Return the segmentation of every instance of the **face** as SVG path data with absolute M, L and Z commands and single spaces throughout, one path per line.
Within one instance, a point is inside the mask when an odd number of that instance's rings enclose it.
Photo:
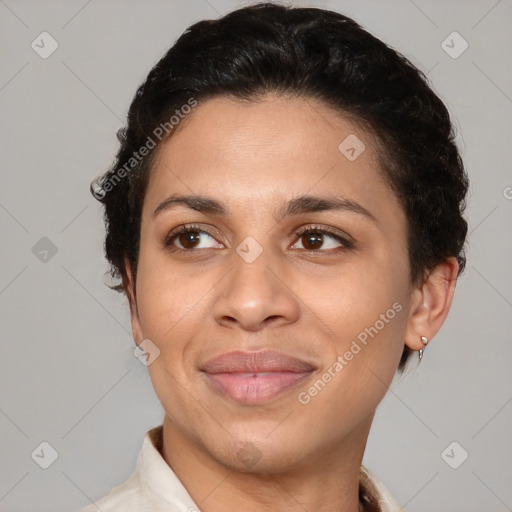
M 161 146 L 152 169 L 142 212 L 140 251 L 135 290 L 137 307 L 131 312 L 135 342 L 149 339 L 161 353 L 148 367 L 153 386 L 165 410 L 167 425 L 224 466 L 244 470 L 252 456 L 254 468 L 276 471 L 337 450 L 353 435 L 363 443 L 374 413 L 396 371 L 403 348 L 411 297 L 405 214 L 380 173 L 377 156 L 369 134 L 322 103 L 312 100 L 267 96 L 255 103 L 216 97 L 198 105 L 175 134 Z M 209 201 L 188 201 L 177 196 L 202 196 Z M 245 442 L 251 442 L 251 453 L 242 455 Z M 225 359 L 211 361 L 228 353 Z M 181 227 L 189 230 L 176 234 Z

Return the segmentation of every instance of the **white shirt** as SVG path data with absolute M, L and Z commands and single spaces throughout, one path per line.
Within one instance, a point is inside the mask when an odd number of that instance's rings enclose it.
M 157 447 L 162 435 L 162 425 L 150 430 L 146 433 L 139 453 L 135 470 L 124 483 L 113 488 L 108 495 L 79 511 L 80 512 L 140 512 L 146 511 L 157 512 L 200 512 L 200 508 L 194 502 L 177 476 L 161 455 Z M 364 468 L 379 493 L 380 504 L 383 512 L 404 512 L 398 503 L 380 481 L 368 470 Z

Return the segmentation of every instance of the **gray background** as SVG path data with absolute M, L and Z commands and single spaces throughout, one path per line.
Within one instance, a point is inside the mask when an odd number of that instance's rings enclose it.
M 2 262 L 0 272 L 1 347 L 0 370 L 0 511 L 71 512 L 102 496 L 132 473 L 144 433 L 161 422 L 163 412 L 152 389 L 146 368 L 134 357 L 126 302 L 102 283 L 107 266 L 102 254 L 103 228 L 100 205 L 88 194 L 89 182 L 109 166 L 117 148 L 115 131 L 122 126 L 132 95 L 149 70 L 189 24 L 204 18 L 213 18 L 243 4 L 235 0 L 145 1 L 28 1 L 0 0 L 1 66 L 0 70 L 1 146 L 0 220 L 2 232 Z M 472 184 L 467 215 L 470 225 L 467 271 L 458 284 L 453 307 L 445 325 L 427 349 L 419 369 L 414 361 L 405 377 L 397 378 L 378 410 L 365 455 L 365 464 L 373 470 L 408 511 L 512 511 L 512 450 L 511 309 L 512 305 L 510 224 L 512 204 L 511 145 L 511 0 L 450 1 L 416 0 L 359 1 L 293 2 L 297 4 L 330 8 L 352 16 L 374 34 L 402 52 L 427 73 L 440 97 L 447 103 L 460 133 L 458 140 Z M 60 46 L 45 60 L 30 47 L 42 31 L 48 31 Z M 49 469 L 42 469 L 30 455 L 46 440 L 59 454 Z M 455 60 L 440 45 L 455 30 L 469 43 L 469 48 Z M 448 453 L 452 464 L 460 463 L 465 449 L 469 459 L 453 470 L 440 455 L 453 440 L 460 444 Z M 49 243 L 49 239 L 58 251 L 42 253 Z

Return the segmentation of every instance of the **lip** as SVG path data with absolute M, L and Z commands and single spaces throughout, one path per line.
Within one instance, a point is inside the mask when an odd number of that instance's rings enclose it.
M 248 405 L 255 405 L 267 402 L 275 398 L 290 389 L 297 386 L 311 375 L 316 369 L 313 365 L 305 361 L 283 353 L 271 350 L 254 352 L 236 351 L 220 355 L 207 362 L 200 368 L 215 391 L 236 401 Z

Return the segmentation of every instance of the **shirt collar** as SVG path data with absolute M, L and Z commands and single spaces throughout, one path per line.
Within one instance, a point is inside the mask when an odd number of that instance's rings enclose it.
M 162 440 L 163 426 L 161 425 L 148 431 L 144 438 L 141 450 L 138 455 L 137 468 L 141 483 L 149 487 L 157 497 L 177 507 L 180 511 L 187 512 L 194 510 L 199 511 L 199 507 L 194 502 L 177 476 L 164 459 L 159 451 L 162 445 Z

